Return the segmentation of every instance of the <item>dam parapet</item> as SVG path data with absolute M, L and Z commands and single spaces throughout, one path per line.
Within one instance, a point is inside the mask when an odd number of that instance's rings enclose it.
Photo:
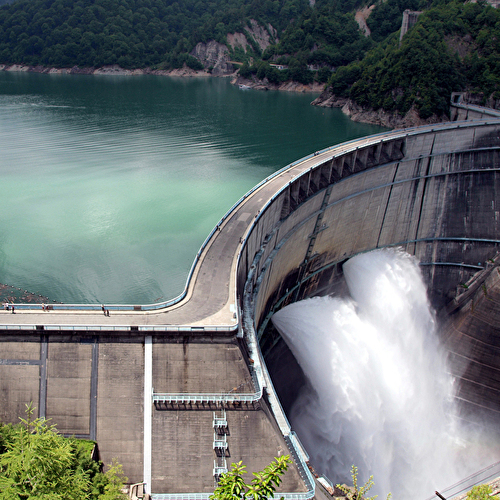
M 486 264 L 487 259 L 496 253 L 499 243 L 498 209 L 499 122 L 476 124 L 466 122 L 399 131 L 382 138 L 372 137 L 363 144 L 358 142 L 349 149 L 347 144 L 334 150 L 325 161 L 320 156 L 315 166 L 289 181 L 267 204 L 255 222 L 245 248 L 246 260 L 242 259 L 238 271 L 238 288 L 253 296 L 253 314 L 260 339 L 272 313 L 287 303 L 312 295 L 329 293 L 342 274 L 342 263 L 358 253 L 388 246 L 400 246 L 419 259 L 433 305 L 439 309 L 454 297 L 457 284 L 465 282 Z

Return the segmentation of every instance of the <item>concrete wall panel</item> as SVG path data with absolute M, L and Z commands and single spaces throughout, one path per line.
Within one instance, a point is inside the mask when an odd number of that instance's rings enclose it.
M 279 244 L 290 232 L 295 230 L 296 226 L 300 225 L 306 218 L 314 217 L 314 210 L 310 210 L 309 207 L 313 208 L 313 206 L 305 204 L 300 206 L 285 219 L 282 222 L 277 229 L 277 244 Z M 321 194 L 319 194 L 314 197 L 317 201 L 317 203 L 315 203 L 314 207 L 321 204 Z
M 348 248 L 356 249 L 360 252 L 377 244 L 378 237 L 384 216 L 389 189 L 381 189 L 373 191 L 369 191 L 362 196 L 352 198 L 328 208 L 325 212 L 324 222 L 326 229 L 319 233 L 314 246 L 314 252 L 319 254 L 328 253 L 328 260 L 338 261 L 342 259 Z
M 40 360 L 40 346 L 39 337 L 30 341 L 12 341 L 7 337 L 0 337 L 0 359 L 5 360 Z
M 39 399 L 39 366 L 35 365 L 0 365 L 0 421 L 7 423 L 11 422 L 15 423 L 19 422 L 20 417 L 25 418 L 26 404 L 32 402 L 36 408 L 34 415 L 38 417 Z
M 399 243 L 403 243 L 409 240 L 414 240 L 416 236 L 421 208 L 422 194 L 425 184 L 425 180 L 416 180 L 418 181 L 398 184 L 388 188 L 388 202 L 386 207 L 386 211 L 380 225 L 381 231 L 379 242 L 379 246 L 385 246 Z
M 213 411 L 199 410 L 166 410 L 153 412 L 153 450 L 152 481 L 153 491 L 198 492 L 210 493 L 214 490 L 213 468 L 216 457 L 213 447 Z M 226 465 L 230 467 L 233 462 L 243 461 L 250 476 L 245 480 L 251 480 L 251 473 L 261 470 L 280 454 L 289 454 L 288 449 L 275 424 L 267 413 L 261 410 L 231 410 L 225 412 L 228 424 Z M 279 491 L 304 491 L 304 484 L 293 464 L 283 478 L 283 483 Z
M 429 134 L 414 136 L 409 136 L 407 140 L 406 153 L 405 157 L 410 159 L 422 156 L 424 157 L 429 155 L 432 150 L 434 142 L 434 133 L 427 133 Z
M 157 491 L 186 493 L 184 492 L 209 492 L 214 490 L 213 471 L 215 455 L 213 448 L 213 413 L 209 411 L 191 411 L 171 410 L 163 411 L 153 410 L 153 427 L 152 490 Z
M 236 388 L 238 392 L 254 392 L 251 376 L 239 348 L 236 344 L 200 344 L 189 342 L 182 343 L 153 343 L 153 386 L 156 393 L 228 393 Z
M 267 413 L 263 411 L 244 412 L 238 411 L 226 412 L 230 434 L 228 438 L 230 456 L 227 460 L 231 463 L 241 461 L 246 464 L 249 475 L 253 472 L 258 472 L 268 465 L 275 457 L 289 453 L 284 440 Z M 283 476 L 283 483 L 278 491 L 297 492 L 305 491 L 304 484 L 299 475 L 296 468 L 293 464 Z M 252 449 L 260 450 L 259 454 L 252 453 Z M 237 439 L 232 439 L 233 435 Z
M 119 459 L 131 482 L 138 482 L 143 480 L 143 411 L 144 365 L 144 352 L 142 343 L 104 343 L 99 343 L 98 391 L 97 404 L 97 438 L 103 462 L 107 464 L 115 457 Z
M 92 348 L 89 344 L 71 343 L 60 343 L 51 341 L 48 348 L 47 371 L 47 418 L 51 418 L 57 425 L 59 432 L 66 434 L 90 434 L 90 380 L 91 374 Z
M 272 259 L 272 264 L 262 278 L 266 280 L 263 286 L 270 290 L 276 289 L 287 275 L 294 272 L 303 262 L 306 255 L 309 242 L 309 237 L 314 230 L 315 222 L 315 218 L 310 218 L 304 224 L 295 226 L 292 237 L 285 241 L 281 247 L 279 253 Z M 267 298 L 259 296 L 256 303 L 256 317 L 260 316 L 266 304 Z M 295 281 L 292 286 L 296 284 Z

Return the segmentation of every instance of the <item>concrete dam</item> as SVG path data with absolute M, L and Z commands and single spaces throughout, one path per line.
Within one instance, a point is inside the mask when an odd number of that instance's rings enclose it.
M 500 177 L 500 120 L 457 122 L 381 133 L 328 148 L 289 165 L 255 187 L 232 207 L 208 237 L 195 259 L 184 294 L 168 303 L 147 305 L 105 305 L 110 314 L 104 315 L 100 305 L 52 305 L 42 310 L 41 305 L 15 304 L 15 311 L 0 312 L 0 391 L 2 398 L 0 421 L 17 422 L 28 402 L 33 401 L 40 416 L 52 419 L 62 433 L 96 440 L 103 462 L 119 459 L 131 483 L 145 483 L 145 490 L 157 499 L 208 499 L 218 476 L 241 459 L 250 471 L 260 470 L 279 454 L 290 454 L 294 461 L 279 490 L 284 499 L 305 500 L 321 494 L 308 467 L 308 456 L 288 423 L 283 407 L 288 409 L 304 377 L 269 321 L 273 313 L 288 303 L 307 297 L 337 293 L 343 289 L 342 264 L 352 256 L 378 248 L 398 246 L 418 258 L 431 301 L 443 326 L 442 342 L 448 350 L 452 371 L 457 377 L 463 418 L 472 419 L 479 414 L 495 421 L 500 413 L 499 313 Z

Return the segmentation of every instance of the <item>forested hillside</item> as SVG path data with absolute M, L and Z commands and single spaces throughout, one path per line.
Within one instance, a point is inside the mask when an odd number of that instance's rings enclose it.
M 338 69 L 329 79 L 329 92 L 335 96 L 349 98 L 360 106 L 405 114 L 413 107 L 424 120 L 434 114 L 440 117 L 448 115 L 450 96 L 453 91 L 467 91 L 483 94 L 483 103 L 489 98 L 498 99 L 500 88 L 500 12 L 484 3 L 465 3 L 458 0 L 437 5 L 423 12 L 415 26 L 399 41 L 398 33 L 391 35 L 368 53 L 364 59 Z
M 357 10 L 370 7 L 370 0 L 201 0 L 17 0 L 0 7 L 0 64 L 24 64 L 33 66 L 95 68 L 116 64 L 125 69 L 138 68 L 168 70 L 184 67 L 227 75 L 239 69 L 241 77 L 275 88 L 284 81 L 328 83 L 328 96 L 333 103 L 338 97 L 371 109 L 403 114 L 413 108 L 422 118 L 446 116 L 451 91 L 469 90 L 495 97 L 499 90 L 500 66 L 499 51 L 500 13 L 483 2 L 467 3 L 462 0 L 388 0 L 374 4 L 366 21 L 370 33 L 365 33 L 354 18 Z M 400 41 L 398 36 L 404 9 L 423 11 L 417 23 Z
M 65 67 L 76 65 L 97 67 L 104 65 L 117 64 L 125 68 L 138 68 L 160 65 L 167 68 L 181 67 L 185 62 L 198 68 L 197 62 L 189 57 L 189 53 L 197 43 L 212 40 L 224 43 L 228 33 L 243 32 L 250 19 L 255 19 L 264 27 L 270 23 L 275 30 L 282 30 L 308 5 L 306 0 L 273 0 L 248 2 L 236 0 L 72 0 L 19 0 L 0 9 L 0 62 Z M 254 44 L 253 48 L 259 56 L 258 46 Z

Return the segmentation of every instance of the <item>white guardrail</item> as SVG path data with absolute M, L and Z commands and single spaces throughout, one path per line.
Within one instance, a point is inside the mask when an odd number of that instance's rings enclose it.
M 203 393 L 197 394 L 191 393 L 167 394 L 157 393 L 153 393 L 153 403 L 178 403 L 182 404 L 187 403 L 229 403 L 252 402 L 258 402 L 262 396 L 262 391 L 254 393 L 235 393 L 231 394 L 211 393 Z

